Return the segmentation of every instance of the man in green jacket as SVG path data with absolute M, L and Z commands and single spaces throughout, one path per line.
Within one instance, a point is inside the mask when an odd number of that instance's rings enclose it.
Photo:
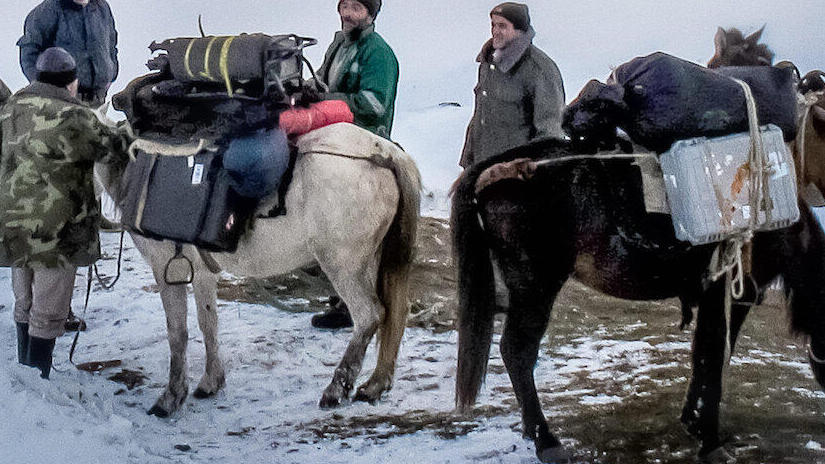
M 390 140 L 399 72 L 397 60 L 391 48 L 375 30 L 374 21 L 381 7 L 381 0 L 340 0 L 337 6 L 343 29 L 336 33 L 333 41 L 326 53 L 324 61 L 318 72 L 318 77 L 329 89 L 319 96 L 325 100 L 344 100 L 354 115 L 354 123 L 382 137 Z
M 391 134 L 399 73 L 398 62 L 392 49 L 376 31 L 374 22 L 382 4 L 381 0 L 339 0 L 337 8 L 342 24 L 342 30 L 336 33 L 333 41 L 326 53 L 324 61 L 318 72 L 318 78 L 328 89 L 319 96 L 324 100 L 344 100 L 354 115 L 354 123 L 359 126 L 387 139 L 391 139 Z M 333 329 L 353 326 L 353 322 L 345 304 L 338 296 L 331 296 L 329 310 L 313 317 L 311 322 L 314 327 Z
M 93 163 L 128 163 L 127 151 L 131 138 L 127 133 L 105 126 L 77 97 L 78 85 L 76 63 L 66 50 L 54 46 L 41 53 L 36 62 L 37 77 L 35 82 L 13 95 L 0 111 L 0 265 L 12 267 L 12 282 L 15 299 L 14 314 L 18 340 L 18 362 L 40 369 L 42 378 L 49 378 L 55 338 L 64 332 L 64 322 L 69 311 L 77 267 L 89 265 L 100 257 L 98 230 L 100 215 L 93 187 Z
M 562 78 L 557 66 L 546 54 L 531 43 L 536 33 L 531 25 L 528 7 L 521 3 L 506 2 L 494 7 L 490 14 L 492 38 L 485 43 L 477 59 L 479 63 L 478 83 L 475 89 L 475 107 L 473 116 L 467 130 L 465 143 L 459 165 L 464 168 L 510 149 L 540 138 L 564 136 L 561 123 L 565 100 Z

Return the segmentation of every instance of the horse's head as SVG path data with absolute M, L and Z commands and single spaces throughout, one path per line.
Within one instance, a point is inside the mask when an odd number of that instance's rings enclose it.
M 764 26 L 757 31 L 746 37 L 737 28 L 732 28 L 726 31 L 720 27 L 714 37 L 715 53 L 707 64 L 707 68 L 717 68 L 723 66 L 769 66 L 773 63 L 774 54 L 766 45 L 758 43 L 764 29 Z

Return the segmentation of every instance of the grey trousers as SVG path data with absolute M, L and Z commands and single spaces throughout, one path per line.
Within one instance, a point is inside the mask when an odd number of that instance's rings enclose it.
M 47 339 L 55 339 L 64 333 L 64 325 L 70 309 L 77 267 L 63 268 L 37 269 L 20 268 L 12 267 L 12 283 L 15 300 L 14 311 L 14 321 L 20 323 L 29 323 L 29 336 Z

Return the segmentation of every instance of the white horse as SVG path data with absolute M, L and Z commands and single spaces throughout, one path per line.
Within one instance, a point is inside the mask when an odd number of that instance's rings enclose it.
M 380 345 L 376 367 L 370 379 L 358 388 L 354 399 L 373 402 L 391 388 L 397 354 L 408 316 L 408 280 L 413 258 L 420 199 L 420 176 L 413 159 L 389 142 L 351 125 L 334 125 L 330 129 L 345 132 L 355 146 L 350 153 L 366 153 L 367 158 L 341 154 L 323 147 L 319 152 L 301 152 L 294 167 L 294 176 L 286 198 L 286 215 L 273 218 L 257 218 L 253 228 L 242 237 L 236 252 L 211 254 L 222 269 L 238 276 L 268 277 L 318 263 L 350 310 L 354 324 L 351 340 L 320 401 L 320 407 L 335 407 L 350 395 L 355 379 L 361 370 L 366 348 L 380 327 Z M 168 285 L 164 278 L 164 267 L 174 255 L 173 242 L 152 240 L 133 233 L 133 242 L 152 268 L 166 315 L 171 358 L 168 386 L 148 413 L 165 418 L 181 406 L 188 393 L 186 373 L 187 321 L 187 290 L 185 285 Z M 199 326 L 203 334 L 206 356 L 205 372 L 194 394 L 197 399 L 213 396 L 225 383 L 224 369 L 218 354 L 216 296 L 217 276 L 209 270 L 195 247 L 187 244 L 182 251 L 194 264 L 193 283 Z M 96 173 L 115 202 L 123 197 L 123 172 L 106 165 L 96 165 Z

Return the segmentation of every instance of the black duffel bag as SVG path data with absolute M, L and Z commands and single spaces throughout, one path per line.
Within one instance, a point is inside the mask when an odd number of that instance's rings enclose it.
M 782 129 L 786 141 L 792 140 L 796 133 L 796 97 L 795 78 L 791 69 L 762 66 L 756 67 L 734 67 L 711 69 L 660 52 L 637 58 L 616 68 L 605 85 L 591 80 L 565 111 L 563 127 L 572 138 L 608 137 L 618 126 L 637 143 L 657 152 L 667 151 L 674 141 L 701 136 L 715 136 L 748 131 L 748 121 L 744 90 L 732 78 L 740 79 L 750 86 L 756 101 L 760 125 L 774 124 Z
M 126 184 L 126 195 L 119 205 L 122 212 L 122 224 L 128 230 L 151 238 L 172 240 L 177 242 L 194 244 L 206 250 L 231 252 L 236 249 L 240 237 L 247 228 L 258 201 L 242 197 L 231 188 L 232 180 L 222 165 L 222 154 L 216 150 L 202 149 L 192 156 L 169 156 L 150 153 L 137 149 L 135 161 L 129 163 L 125 174 Z

